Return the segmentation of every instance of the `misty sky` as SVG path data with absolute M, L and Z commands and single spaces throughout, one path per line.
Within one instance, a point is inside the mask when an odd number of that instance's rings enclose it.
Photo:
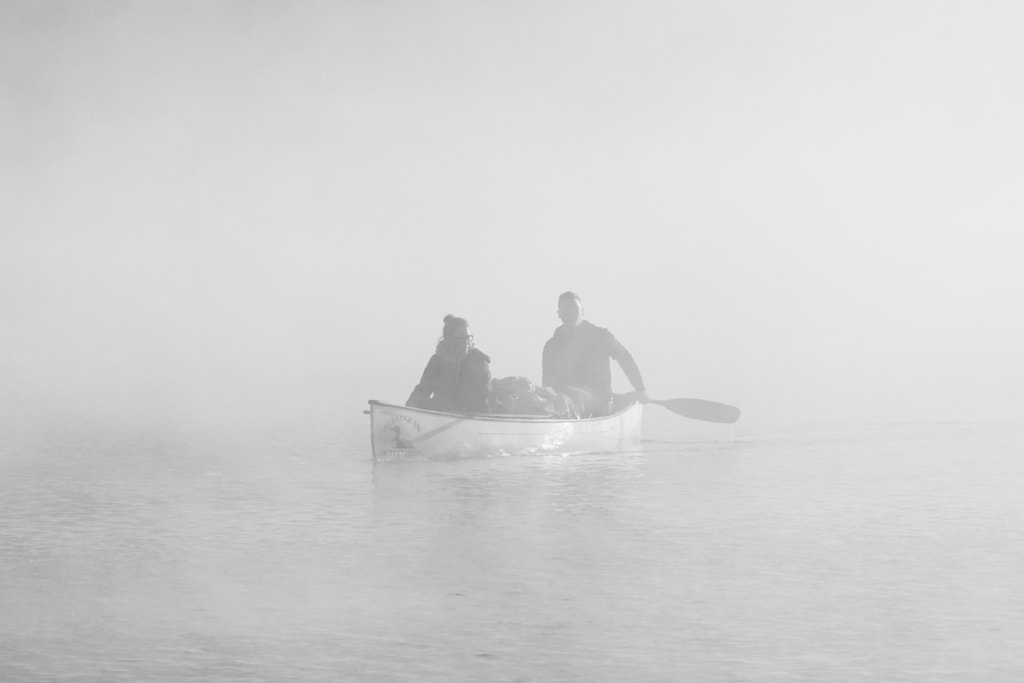
M 556 298 L 566 288 L 581 293 L 587 318 L 610 329 L 633 351 L 654 397 L 694 396 L 736 403 L 750 415 L 856 413 L 880 417 L 1005 417 L 1024 407 L 1021 229 L 1024 212 L 1024 7 L 1016 3 L 936 2 L 59 2 L 8 0 L 0 4 L 0 348 L 6 399 L 70 401 L 100 395 L 135 401 L 231 400 L 233 394 L 332 388 L 343 401 L 404 401 L 431 353 L 446 312 L 468 317 L 496 375 L 540 376 L 540 349 L 557 323 Z

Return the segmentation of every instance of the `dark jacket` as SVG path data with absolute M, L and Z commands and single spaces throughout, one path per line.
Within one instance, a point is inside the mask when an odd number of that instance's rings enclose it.
M 473 347 L 459 363 L 452 363 L 436 353 L 430 358 L 419 383 L 414 389 L 406 402 L 407 406 L 443 412 L 472 413 L 488 413 L 488 398 L 491 386 L 490 357 Z
M 645 391 L 644 383 L 637 365 L 630 353 L 606 328 L 598 327 L 585 320 L 573 329 L 562 325 L 556 329 L 553 336 L 545 345 L 543 351 L 543 381 L 545 385 L 577 388 L 601 395 L 611 395 L 610 358 L 617 361 L 636 391 Z

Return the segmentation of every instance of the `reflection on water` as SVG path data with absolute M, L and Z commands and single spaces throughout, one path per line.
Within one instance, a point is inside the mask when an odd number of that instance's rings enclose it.
M 1024 635 L 1024 513 L 1020 431 L 1005 426 L 937 425 L 874 426 L 699 441 L 650 441 L 635 452 L 373 463 L 363 422 L 262 425 L 227 433 L 163 425 L 35 424 L 7 430 L 0 453 L 0 680 L 653 680 L 1015 680 L 1024 668 L 1018 645 Z

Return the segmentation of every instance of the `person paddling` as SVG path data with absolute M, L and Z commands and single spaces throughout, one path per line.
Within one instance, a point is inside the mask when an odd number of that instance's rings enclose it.
M 491 386 L 490 357 L 474 347 L 474 339 L 466 319 L 449 314 L 444 317 L 443 335 L 425 369 L 418 385 L 414 388 L 407 401 L 406 406 L 442 412 L 473 413 L 488 413 L 488 399 Z
M 558 298 L 558 315 L 562 322 L 543 348 L 542 365 L 542 384 L 573 397 L 582 406 L 585 417 L 603 416 L 611 413 L 613 397 L 611 385 L 610 360 L 615 359 L 636 391 L 631 396 L 642 403 L 649 401 L 640 371 L 630 352 L 616 339 L 608 329 L 599 327 L 583 319 L 582 299 L 575 292 L 565 291 Z

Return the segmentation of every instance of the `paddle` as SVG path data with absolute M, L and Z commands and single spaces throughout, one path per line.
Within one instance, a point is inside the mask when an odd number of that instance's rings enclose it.
M 737 421 L 740 415 L 740 409 L 734 406 L 707 400 L 687 398 L 677 398 L 666 400 L 649 400 L 649 403 L 658 404 L 679 415 L 693 419 L 712 422 L 727 423 L 733 423 Z

